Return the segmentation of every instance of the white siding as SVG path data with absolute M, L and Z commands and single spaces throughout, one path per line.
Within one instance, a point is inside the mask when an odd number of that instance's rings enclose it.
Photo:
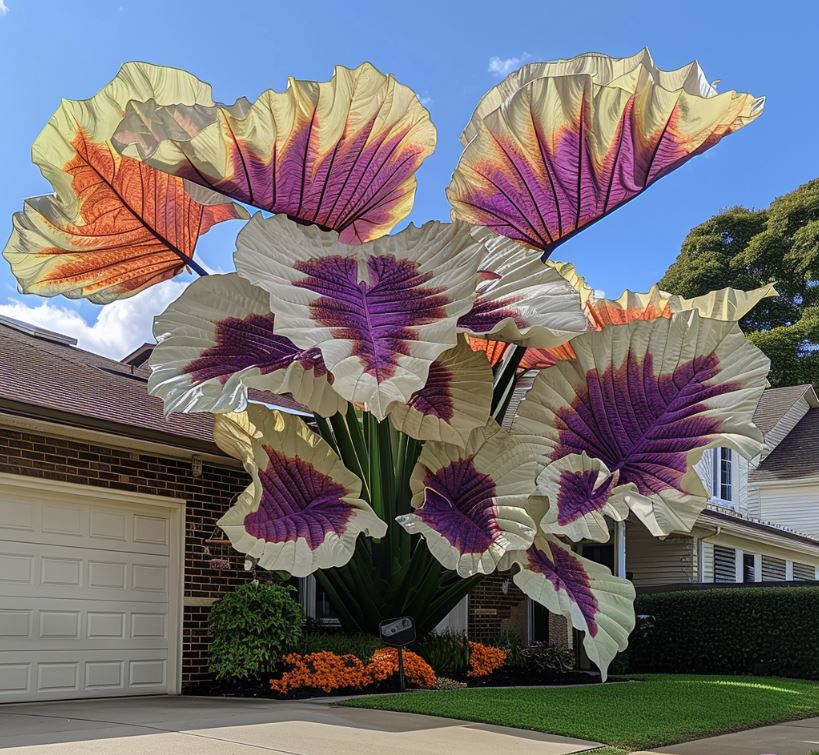
M 627 527 L 626 542 L 626 554 L 627 572 L 631 574 L 635 586 L 642 587 L 695 581 L 695 541 L 689 536 L 673 536 L 662 540 L 655 538 L 639 522 L 629 522 Z
M 733 463 L 733 481 L 734 499 L 732 508 L 742 515 L 747 515 L 749 511 L 748 473 L 750 468 L 748 461 L 734 450 L 732 455 Z M 697 464 L 695 469 L 703 483 L 711 501 L 719 506 L 729 506 L 731 505 L 718 499 L 713 496 L 713 462 L 714 454 L 713 449 L 707 449 Z
M 762 482 L 756 486 L 759 499 L 758 515 L 760 519 L 792 529 L 819 538 L 819 482 L 809 485 L 795 485 L 784 487 L 774 486 L 766 488 Z

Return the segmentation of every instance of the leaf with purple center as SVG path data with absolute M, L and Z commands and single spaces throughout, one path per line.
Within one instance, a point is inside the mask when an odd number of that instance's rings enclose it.
M 528 548 L 535 534 L 535 524 L 527 511 L 536 465 L 534 458 L 522 443 L 518 442 L 491 419 L 485 426 L 473 430 L 464 447 L 432 441 L 426 442 L 410 479 L 413 512 L 396 518 L 408 532 L 421 534 L 433 556 L 445 567 L 455 571 L 462 577 L 492 573 L 505 552 Z
M 342 566 L 352 558 L 359 533 L 383 538 L 388 527 L 361 497 L 361 481 L 347 469 L 331 447 L 296 417 L 259 406 L 250 406 L 246 413 L 217 415 L 214 427 L 214 440 L 222 450 L 242 462 L 253 481 L 218 523 L 236 549 L 263 568 L 273 571 L 284 571 L 296 577 L 304 577 L 317 570 Z
M 176 105 L 161 107 L 152 101 L 130 103 L 114 140 L 118 149 L 167 173 L 187 179 L 246 204 L 339 231 L 344 243 L 363 243 L 388 233 L 412 208 L 416 185 L 415 174 L 423 161 L 435 149 L 436 133 L 428 114 L 413 91 L 366 63 L 352 70 L 338 65 L 330 82 L 299 81 L 291 77 L 287 92 L 266 91 L 252 104 L 241 98 L 234 106 Z
M 606 517 L 620 522 L 626 519 L 629 509 L 622 495 L 612 496 L 612 491 L 617 485 L 620 472 L 610 473 L 603 462 L 582 452 L 581 454 L 569 454 L 549 464 L 542 470 L 537 479 L 536 493 L 549 498 L 549 507 L 539 524 L 544 532 L 567 536 L 574 541 L 587 540 L 604 543 L 610 539 Z M 634 486 L 619 486 L 631 490 Z
M 394 403 L 387 414 L 394 428 L 416 439 L 438 441 L 463 447 L 474 429 L 485 425 L 489 418 L 492 398 L 492 370 L 487 358 L 481 353 L 474 352 L 462 336 L 455 347 L 445 352 L 432 363 L 426 384 L 412 395 L 407 403 Z
M 330 379 L 318 349 L 301 350 L 285 337 L 275 332 L 274 316 L 270 311 L 268 294 L 233 273 L 203 277 L 194 282 L 155 321 L 154 334 L 158 342 L 149 360 L 153 371 L 148 383 L 149 393 L 163 398 L 165 413 L 206 411 L 216 413 L 242 410 L 246 406 L 249 388 L 279 394 L 291 393 L 296 400 L 323 417 L 344 409 L 345 401 L 332 390 Z
M 633 603 L 635 596 L 634 586 L 626 579 L 613 576 L 607 567 L 578 555 L 552 535 L 537 535 L 532 546 L 525 551 L 514 551 L 505 556 L 499 568 L 505 570 L 516 564 L 520 569 L 513 575 L 513 581 L 523 593 L 552 612 L 566 617 L 574 628 L 585 632 L 583 644 L 589 658 L 600 670 L 602 678 L 606 679 L 608 666 L 616 654 L 627 647 L 629 636 L 635 624 Z
M 498 340 L 536 347 L 551 347 L 559 345 L 587 330 L 587 320 L 583 310 L 580 293 L 564 278 L 555 266 L 544 264 L 538 255 L 531 250 L 503 236 L 497 236 L 484 231 L 473 235 L 482 240 L 487 250 L 487 254 L 481 265 L 476 299 L 470 312 L 460 318 L 458 328 L 474 336 L 486 336 Z
M 749 459 L 761 451 L 761 435 L 751 419 L 766 382 L 768 359 L 745 339 L 736 323 L 704 319 L 695 310 L 648 322 L 638 322 L 585 334 L 571 341 L 575 356 L 540 372 L 519 408 L 511 431 L 532 447 L 544 466 L 573 454 L 585 454 L 602 462 L 619 481 L 610 493 L 623 495 L 628 506 L 656 536 L 689 531 L 707 501 L 707 493 L 693 467 L 708 447 L 727 446 Z
M 318 348 L 333 379 L 333 388 L 348 401 L 364 404 L 373 415 L 382 420 L 394 402 L 405 403 L 426 384 L 431 364 L 443 353 L 457 344 L 457 318 L 469 311 L 475 295 L 476 273 L 483 252 L 466 225 L 431 222 L 420 228 L 411 225 L 400 233 L 358 246 L 340 244 L 336 233 L 300 225 L 280 216 L 265 219 L 256 214 L 239 235 L 234 259 L 240 275 L 269 293 L 271 310 L 276 314 L 276 331 L 303 349 Z
M 468 127 L 464 151 L 447 190 L 453 218 L 480 225 L 549 254 L 560 243 L 644 191 L 651 184 L 754 120 L 762 112 L 764 99 L 737 92 L 716 93 L 696 63 L 668 73 L 657 69 L 646 50 L 633 57 L 619 60 L 598 54 L 586 54 L 568 61 L 534 63 L 521 69 L 485 96 Z

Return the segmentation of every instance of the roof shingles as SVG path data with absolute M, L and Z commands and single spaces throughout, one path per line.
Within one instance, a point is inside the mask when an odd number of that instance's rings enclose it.
M 134 368 L 65 343 L 59 343 L 21 331 L 10 325 L 0 322 L 0 400 L 11 401 L 45 409 L 77 415 L 78 425 L 85 416 L 103 422 L 171 436 L 181 445 L 212 443 L 213 418 L 204 413 L 163 415 L 163 401 L 147 394 L 146 385 L 150 370 L 144 366 Z M 286 397 L 269 397 L 278 404 L 288 409 L 304 409 Z
M 790 432 L 750 475 L 751 481 L 774 480 L 789 480 L 819 475 L 819 408 L 811 408 Z

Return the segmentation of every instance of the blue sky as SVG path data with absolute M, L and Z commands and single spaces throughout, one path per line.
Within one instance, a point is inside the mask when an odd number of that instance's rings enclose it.
M 0 123 L 0 214 L 7 232 L 23 198 L 50 190 L 30 159 L 30 146 L 62 98 L 89 98 L 113 77 L 122 61 L 142 60 L 185 68 L 213 85 L 217 100 L 232 101 L 241 94 L 253 98 L 266 88 L 284 89 L 288 75 L 326 81 L 336 63 L 354 66 L 366 59 L 414 89 L 427 104 L 438 130 L 438 149 L 420 170 L 418 193 L 411 221 L 448 218 L 444 190 L 460 153 L 458 137 L 480 95 L 500 78 L 492 69 L 514 67 L 516 61 L 557 59 L 592 50 L 623 57 L 647 45 L 661 68 L 676 68 L 696 57 L 711 80 L 720 79 L 719 90 L 736 89 L 768 97 L 766 112 L 759 120 L 655 185 L 644 195 L 563 245 L 556 256 L 573 261 L 592 285 L 615 297 L 625 288 L 643 290 L 657 280 L 673 260 L 688 229 L 729 205 L 759 207 L 819 174 L 819 99 L 814 96 L 816 30 L 819 26 L 819 2 L 657 2 L 449 2 L 418 0 L 403 2 L 286 2 L 147 0 L 0 0 L 0 78 L 5 105 Z M 72 333 L 87 347 L 119 357 L 148 336 L 150 320 L 182 289 L 178 282 L 105 311 L 86 302 L 20 296 L 6 264 L 0 261 L 0 312 Z M 231 222 L 214 229 L 200 241 L 199 256 L 211 267 L 228 271 L 238 222 Z

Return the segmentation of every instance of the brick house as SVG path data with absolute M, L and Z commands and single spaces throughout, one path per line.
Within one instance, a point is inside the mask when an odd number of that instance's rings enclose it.
M 211 441 L 211 418 L 205 414 L 163 419 L 161 401 L 146 397 L 144 354 L 135 353 L 133 363 L 119 363 L 76 348 L 73 340 L 13 321 L 0 321 L 0 501 L 0 701 L 176 692 L 183 686 L 206 678 L 207 622 L 210 603 L 226 588 L 247 578 L 241 558 L 207 547 L 216 521 L 248 481 L 239 465 L 221 453 Z M 213 568 L 214 554 L 228 559 L 230 565 Z

